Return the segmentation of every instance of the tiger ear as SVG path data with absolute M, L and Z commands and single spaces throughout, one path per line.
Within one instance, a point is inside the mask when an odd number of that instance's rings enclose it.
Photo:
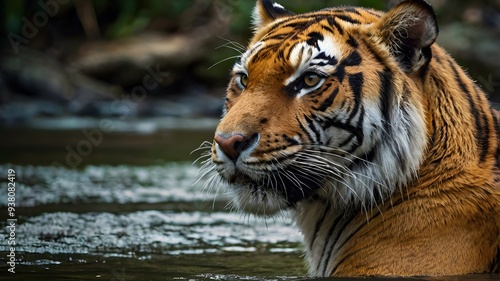
M 294 13 L 285 9 L 284 7 L 277 3 L 273 2 L 270 0 L 258 0 L 253 13 L 253 27 L 256 32 L 260 30 L 261 28 L 279 18 L 286 17 L 294 15 Z
M 392 55 L 397 59 L 403 71 L 410 73 L 419 69 L 429 61 L 431 57 L 430 47 L 435 41 L 439 32 L 435 13 L 431 5 L 423 0 L 407 0 L 400 3 L 386 13 L 382 18 L 378 26 L 381 38 L 388 46 Z

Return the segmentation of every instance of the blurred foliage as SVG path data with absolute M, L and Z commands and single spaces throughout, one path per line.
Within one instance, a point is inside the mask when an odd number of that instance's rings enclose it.
M 187 34 L 196 27 L 205 24 L 207 17 L 215 17 L 228 26 L 228 30 L 221 30 L 219 38 L 214 38 L 206 56 L 195 65 L 189 66 L 190 72 L 185 75 L 195 75 L 200 82 L 213 86 L 223 86 L 227 80 L 227 72 L 235 60 L 227 58 L 238 56 L 238 52 L 230 47 L 218 48 L 227 45 L 228 40 L 245 45 L 251 35 L 251 16 L 255 1 L 245 0 L 122 0 L 81 0 L 77 1 L 47 0 L 2 0 L 0 4 L 0 33 L 5 34 L 11 32 L 21 35 L 24 19 L 33 22 L 35 14 L 43 9 L 40 3 L 57 3 L 58 11 L 39 32 L 35 38 L 29 40 L 28 46 L 43 51 L 49 51 L 61 61 L 66 61 L 83 42 L 95 40 L 113 40 L 136 35 L 148 31 L 160 32 L 166 34 Z M 498 34 L 500 27 L 499 1 L 493 0 L 470 1 L 466 0 L 428 0 L 435 6 L 441 26 L 457 22 L 466 22 L 476 30 L 482 28 L 493 30 Z M 334 5 L 346 5 L 370 7 L 381 10 L 385 10 L 398 1 L 390 0 L 379 1 L 367 0 L 318 0 L 314 1 L 292 0 L 277 0 L 289 10 L 299 13 L 320 9 Z M 479 72 L 471 75 L 476 77 L 482 75 L 486 77 L 498 70 L 488 67 L 468 65 L 477 61 L 476 55 L 469 58 L 465 55 L 458 59 L 467 68 Z M 92 23 L 92 15 L 77 12 L 79 7 L 90 8 L 95 19 Z M 92 36 L 88 30 L 93 24 L 98 31 L 98 37 Z M 9 43 L 3 35 L 0 42 L 8 47 Z M 499 46 L 485 46 L 498 53 Z
M 196 22 L 187 23 L 183 18 L 186 11 L 197 5 L 206 9 L 215 8 L 219 16 L 224 17 L 231 16 L 231 22 L 230 31 L 233 36 L 247 38 L 250 34 L 249 24 L 251 20 L 251 13 L 256 1 L 244 0 L 147 0 L 142 1 L 134 0 L 93 0 L 80 0 L 80 2 L 90 3 L 94 9 L 104 38 L 115 38 L 133 35 L 152 27 L 154 21 L 163 22 L 166 30 L 172 32 L 183 29 L 183 25 L 196 24 Z M 69 20 L 75 16 L 74 6 L 76 2 L 64 0 L 69 4 L 58 4 L 57 0 L 2 0 L 0 4 L 0 14 L 3 19 L 0 25 L 2 31 L 20 34 L 23 22 L 19 20 L 24 17 L 31 20 L 34 13 L 41 10 L 40 2 L 56 3 L 61 10 L 54 18 Z M 381 1 L 365 0 L 318 0 L 314 1 L 292 0 L 281 0 L 282 4 L 289 10 L 300 13 L 316 10 L 335 5 L 345 5 L 371 7 L 380 10 L 384 10 L 398 1 L 388 0 Z M 439 20 L 448 22 L 462 20 L 462 14 L 467 7 L 474 6 L 498 7 L 498 1 L 494 0 L 471 1 L 465 0 L 429 0 L 437 9 Z M 80 33 L 66 34 L 65 35 L 78 37 L 84 35 L 82 29 Z

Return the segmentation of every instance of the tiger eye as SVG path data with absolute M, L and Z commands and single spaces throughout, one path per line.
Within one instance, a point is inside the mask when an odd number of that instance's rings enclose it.
M 238 79 L 240 84 L 243 88 L 247 88 L 246 87 L 248 83 L 248 77 L 247 75 L 242 73 L 241 75 L 240 73 Z
M 309 72 L 311 73 L 306 73 L 303 80 L 304 84 L 308 87 L 313 87 L 315 86 L 319 83 L 321 79 L 319 75 L 315 73 Z

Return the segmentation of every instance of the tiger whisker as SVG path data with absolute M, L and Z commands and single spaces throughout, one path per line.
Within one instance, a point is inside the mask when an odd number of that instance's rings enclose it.
M 351 171 L 342 166 L 335 163 L 330 163 L 331 161 L 317 155 L 312 155 L 317 159 L 314 159 L 314 163 L 317 164 L 326 163 L 335 164 L 337 165 L 328 166 L 328 169 L 319 165 L 313 165 L 313 163 L 305 162 L 299 162 L 303 167 L 307 167 L 313 169 L 316 173 L 320 172 L 324 176 L 328 178 L 332 179 L 340 183 L 350 190 L 358 199 L 361 199 L 360 195 L 352 188 L 344 178 L 345 177 L 351 178 L 359 182 L 364 186 L 365 186 L 367 191 L 370 191 L 369 186 L 360 179 Z M 342 171 L 337 168 L 342 168 Z M 368 179 L 372 180 L 371 178 L 367 177 Z
M 372 178 L 371 178 L 364 174 L 353 171 L 352 170 L 340 165 L 339 164 L 334 162 L 319 155 L 314 154 L 310 154 L 306 156 L 313 156 L 318 160 L 323 161 L 328 164 L 334 166 L 340 167 L 347 172 L 351 173 L 351 177 L 354 178 L 358 179 L 358 177 L 366 178 L 383 187 L 386 187 L 383 183 L 379 182 Z M 307 152 L 312 152 L 310 151 L 309 151 Z
M 227 41 L 221 47 L 225 45 L 232 45 L 239 50 L 243 52 L 246 51 L 246 47 L 240 43 L 229 39 L 218 36 L 218 38 Z
M 301 191 L 303 197 L 305 197 L 305 194 L 303 188 L 304 185 L 302 181 L 301 181 L 292 173 L 285 171 L 284 170 L 283 175 L 289 180 L 290 180 L 295 187 Z
M 192 164 L 194 165 L 198 163 L 200 163 L 203 165 L 209 165 L 212 163 L 206 163 L 208 162 L 212 162 L 210 161 L 211 153 L 209 152 L 203 152 L 199 157 L 194 160 Z M 205 159 L 206 158 L 208 159 Z
M 238 48 L 233 46 L 232 47 L 230 43 L 226 43 L 220 46 L 215 48 L 216 49 L 223 48 L 227 48 L 235 51 L 239 53 L 239 55 L 242 55 L 243 54 L 242 50 L 241 50 Z
M 354 163 L 354 159 L 362 162 L 366 164 L 375 165 L 379 166 L 379 165 L 375 163 L 362 158 L 358 156 L 352 154 L 340 148 L 326 146 L 324 145 L 304 145 L 306 151 L 314 152 L 319 153 L 330 155 L 334 157 L 341 157 L 345 160 L 350 161 L 348 162 Z M 353 158 L 353 159 L 348 158 L 342 155 L 336 154 L 336 152 L 340 152 L 341 153 L 349 156 Z M 316 150 L 313 148 L 317 148 Z
M 202 150 L 211 149 L 212 145 L 212 143 L 208 141 L 203 141 L 198 148 L 197 148 L 190 152 L 190 155 L 198 151 Z
M 217 65 L 226 61 L 240 57 L 240 55 L 235 55 L 237 56 L 231 56 L 227 58 L 221 60 L 213 64 L 206 69 L 209 70 Z
M 213 173 L 205 182 L 202 186 L 201 189 L 203 192 L 209 192 L 213 187 L 217 186 L 217 189 L 219 185 L 215 185 L 215 181 L 220 178 L 217 173 Z

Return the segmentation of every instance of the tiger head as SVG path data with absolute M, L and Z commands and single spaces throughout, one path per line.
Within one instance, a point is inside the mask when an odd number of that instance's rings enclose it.
M 385 14 L 371 9 L 344 7 L 333 8 L 297 15 L 268 0 L 259 0 L 254 11 L 254 35 L 245 51 L 233 67 L 222 118 L 216 130 L 212 147 L 211 162 L 222 179 L 228 183 L 237 208 L 258 215 L 268 216 L 311 200 L 326 200 L 336 206 L 356 208 L 385 199 L 394 191 L 414 179 L 426 149 L 426 119 L 418 76 L 425 74 L 431 55 L 431 47 L 438 33 L 434 11 L 425 1 L 411 0 L 402 2 Z

